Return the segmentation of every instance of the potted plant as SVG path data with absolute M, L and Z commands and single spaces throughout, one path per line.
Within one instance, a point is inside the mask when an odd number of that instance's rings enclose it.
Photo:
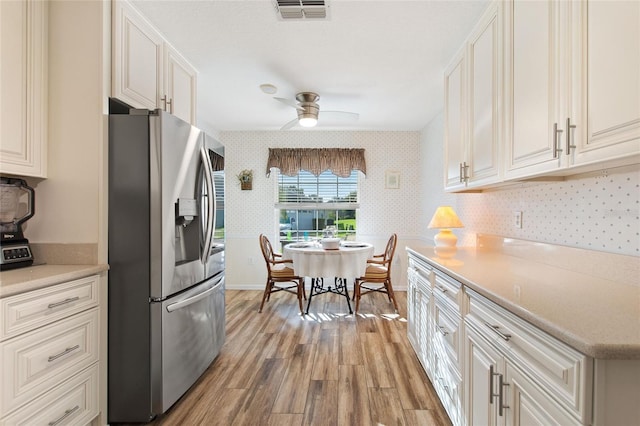
M 237 176 L 241 184 L 241 189 L 244 190 L 251 190 L 252 188 L 252 170 L 247 170 L 245 169 L 240 172 Z

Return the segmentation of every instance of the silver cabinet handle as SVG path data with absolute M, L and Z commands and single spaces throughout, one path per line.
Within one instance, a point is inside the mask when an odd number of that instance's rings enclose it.
M 169 107 L 169 111 L 172 115 L 173 113 L 173 101 L 172 99 L 168 99 L 167 101 L 166 99 L 166 103 Z
M 47 307 L 48 309 L 52 309 L 69 303 L 76 301 L 80 299 L 79 296 L 75 296 L 77 297 L 69 298 L 68 298 L 62 301 L 49 304 Z
M 56 426 L 66 418 L 81 408 L 77 404 L 74 408 L 65 410 L 65 413 L 59 418 L 55 420 L 48 423 L 49 426 Z
M 571 151 L 572 148 L 576 148 L 576 145 L 571 144 L 571 140 L 572 130 L 576 128 L 576 125 L 571 125 L 571 119 L 567 118 L 566 124 L 567 124 L 566 145 L 566 155 L 570 155 Z
M 499 328 L 501 328 L 497 325 L 494 325 L 490 324 L 487 322 L 483 323 L 488 327 L 490 328 L 500 337 L 506 341 L 509 341 L 512 336 L 510 334 L 506 334 L 500 331 Z
M 563 152 L 561 151 L 563 150 L 559 148 L 559 136 L 563 131 L 562 129 L 558 129 L 558 124 L 554 122 L 553 131 L 553 158 L 558 158 L 559 153 Z
M 509 408 L 509 406 L 505 405 L 504 404 L 504 387 L 508 386 L 509 384 L 503 382 L 503 374 L 499 374 L 498 377 L 498 401 L 499 405 L 498 410 L 499 412 L 499 416 L 502 417 L 504 409 Z
M 443 336 L 447 336 L 449 333 L 450 332 L 446 331 L 444 327 L 440 325 L 436 324 L 436 326 L 438 330 Z
M 466 183 L 467 182 L 469 178 L 468 173 L 469 165 L 465 162 L 463 162 L 463 179 Z
M 48 362 L 51 362 L 57 359 L 74 351 L 80 348 L 79 344 L 69 348 L 66 348 L 65 350 L 58 354 L 54 355 L 48 357 Z
M 160 99 L 163 104 L 162 109 L 162 110 L 166 111 L 167 103 L 167 96 L 165 95 Z
M 464 182 L 464 174 L 463 163 L 459 163 L 459 181 L 460 183 Z
M 447 289 L 445 287 L 437 285 L 436 288 L 442 292 L 442 293 L 446 293 L 447 291 Z

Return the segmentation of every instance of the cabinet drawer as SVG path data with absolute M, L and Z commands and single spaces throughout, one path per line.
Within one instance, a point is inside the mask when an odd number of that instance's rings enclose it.
M 433 385 L 451 421 L 454 426 L 462 424 L 461 414 L 462 406 L 461 399 L 462 385 L 462 379 L 450 366 L 446 359 L 441 357 L 437 350 L 434 353 L 434 373 L 432 379 Z
M 584 403 L 589 399 L 584 396 L 590 394 L 592 363 L 589 358 L 560 341 L 471 290 L 467 289 L 469 296 L 469 313 L 466 317 L 467 323 L 475 328 L 483 335 L 503 349 L 504 353 L 536 383 L 544 389 L 567 409 L 583 421 L 587 421 L 590 408 Z
M 434 296 L 433 328 L 434 349 L 443 351 L 442 356 L 446 355 L 452 365 L 457 371 L 461 371 L 461 318 L 459 312 L 438 296 Z
M 409 254 L 408 263 L 408 269 L 414 271 L 417 277 L 421 278 L 424 282 L 431 283 L 431 277 L 433 272 L 433 268 L 427 263 L 422 260 L 415 257 L 411 254 Z
M 73 424 L 86 425 L 99 414 L 98 397 L 98 364 L 94 365 L 74 376 L 69 380 L 9 415 L 0 420 L 1 425 L 54 425 L 59 426 Z
M 460 306 L 461 290 L 461 283 L 440 272 L 436 270 L 435 273 L 434 294 L 438 294 L 444 297 L 452 302 L 456 306 Z
M 7 339 L 48 324 L 76 313 L 98 305 L 98 290 L 99 276 L 93 276 L 69 282 L 0 299 L 0 317 L 2 321 L 0 328 L 0 342 Z
M 98 351 L 99 321 L 98 308 L 87 311 L 57 322 L 53 324 L 4 342 L 0 344 L 0 366 L 2 373 L 2 394 L 0 398 L 0 413 L 7 413 L 47 391 L 98 360 Z

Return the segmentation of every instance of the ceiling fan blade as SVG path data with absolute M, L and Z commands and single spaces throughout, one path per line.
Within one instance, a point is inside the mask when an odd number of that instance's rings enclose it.
M 287 105 L 297 109 L 300 110 L 304 110 L 296 101 L 289 99 L 277 97 L 274 97 L 272 98 Z
M 319 116 L 319 121 L 323 118 L 334 119 L 338 119 L 342 121 L 349 121 L 354 122 L 359 119 L 359 114 L 357 113 L 342 111 L 322 111 L 321 109 Z
M 281 127 L 280 130 L 287 130 L 293 127 L 294 127 L 298 124 L 298 120 L 297 118 L 293 120 L 292 120 Z

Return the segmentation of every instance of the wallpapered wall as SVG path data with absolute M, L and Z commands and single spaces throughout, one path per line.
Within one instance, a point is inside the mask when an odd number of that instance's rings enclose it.
M 484 233 L 634 256 L 640 256 L 640 167 L 634 166 L 574 176 L 564 181 L 520 184 L 503 189 L 475 194 L 446 194 L 442 192 L 443 172 L 442 164 L 443 118 L 441 113 L 423 131 L 421 139 L 421 164 L 425 173 L 422 178 L 425 196 L 423 206 L 427 212 L 433 212 L 439 203 L 452 204 L 465 225 L 464 229 L 453 230 L 459 236 L 459 244 L 474 245 L 476 233 Z M 523 211 L 523 226 L 520 230 L 514 226 L 514 211 Z M 436 234 L 434 230 L 424 234 L 429 238 Z
M 312 148 L 334 147 L 339 148 L 364 148 L 367 165 L 367 177 L 361 176 L 359 183 L 360 201 L 357 227 L 358 239 L 374 243 L 377 253 L 382 251 L 391 232 L 396 232 L 400 239 L 399 248 L 405 247 L 406 239 L 419 235 L 421 224 L 418 219 L 420 208 L 415 196 L 419 193 L 420 172 L 418 158 L 420 133 L 416 132 L 356 132 L 324 131 L 263 131 L 259 132 L 221 132 L 219 136 L 225 147 L 226 203 L 225 225 L 227 246 L 226 272 L 227 286 L 231 288 L 263 288 L 266 274 L 258 243 L 258 235 L 263 232 L 271 238 L 276 238 L 277 213 L 274 208 L 277 194 L 275 173 L 266 178 L 266 165 L 269 148 L 303 147 Z M 245 169 L 252 169 L 254 177 L 252 190 L 241 190 L 236 175 Z M 385 171 L 400 171 L 400 184 L 398 189 L 385 189 Z M 405 265 L 394 269 L 399 281 L 403 280 Z

